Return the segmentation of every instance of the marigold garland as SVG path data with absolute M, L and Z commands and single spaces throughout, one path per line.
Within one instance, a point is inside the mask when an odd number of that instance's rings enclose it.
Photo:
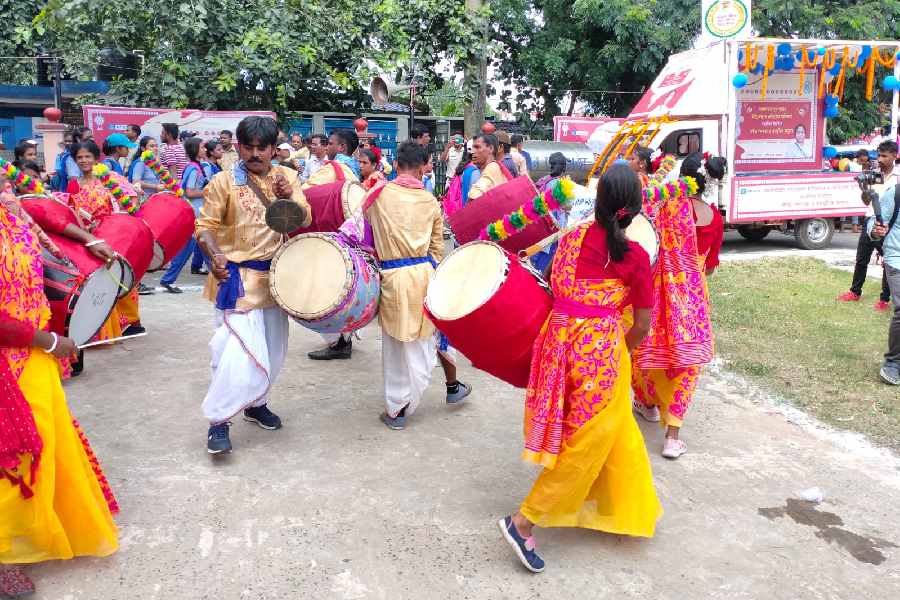
M 551 187 L 514 211 L 487 225 L 480 233 L 480 239 L 501 242 L 523 230 L 529 225 L 538 221 L 549 214 L 553 210 L 570 207 L 574 199 L 574 182 L 567 178 L 561 178 Z
M 120 206 L 129 214 L 135 214 L 138 209 L 137 205 L 132 197 L 126 194 L 119 184 L 112 176 L 110 169 L 106 164 L 98 163 L 93 168 L 94 175 L 99 178 L 101 182 L 111 193 Z
M 144 162 L 156 175 L 167 190 L 179 197 L 183 196 L 183 190 L 177 184 L 168 169 L 159 162 L 151 150 L 146 150 L 141 154 L 141 158 Z
M 652 219 L 656 214 L 661 204 L 670 200 L 676 200 L 688 196 L 695 196 L 699 189 L 696 178 L 684 176 L 675 181 L 656 183 L 652 183 L 643 189 L 644 203 L 645 208 L 648 206 L 652 208 L 648 211 Z
M 0 158 L 0 170 L 2 170 L 3 176 L 8 180 L 16 187 L 24 187 L 28 193 L 38 194 L 42 194 L 44 190 L 43 184 L 38 180 L 26 174 L 7 160 Z

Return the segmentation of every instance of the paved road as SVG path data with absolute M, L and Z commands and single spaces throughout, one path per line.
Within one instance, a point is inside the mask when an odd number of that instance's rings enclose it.
M 470 403 L 451 409 L 442 404 L 442 380 L 437 372 L 421 409 L 404 432 L 389 431 L 376 419 L 382 407 L 379 329 L 366 328 L 351 361 L 321 364 L 308 361 L 304 354 L 320 345 L 317 337 L 293 323 L 290 354 L 283 375 L 273 390 L 272 407 L 284 417 L 285 429 L 269 433 L 239 421 L 233 429 L 234 455 L 218 461 L 205 454 L 206 427 L 198 408 L 208 383 L 207 343 L 211 332 L 211 308 L 196 291 L 180 295 L 160 294 L 142 299 L 142 314 L 150 336 L 86 354 L 86 374 L 65 385 L 71 405 L 91 439 L 121 504 L 121 551 L 108 559 L 84 559 L 32 567 L 41 599 L 65 600 L 156 599 L 531 599 L 841 599 L 894 600 L 900 596 L 900 461 L 850 439 L 850 447 L 834 436 L 802 425 L 803 415 L 783 416 L 751 389 L 709 371 L 705 376 L 683 433 L 691 451 L 674 464 L 659 457 L 661 430 L 642 424 L 665 512 L 654 539 L 638 540 L 580 530 L 540 530 L 537 537 L 549 569 L 538 577 L 522 571 L 496 530 L 495 520 L 515 509 L 536 473 L 520 461 L 523 393 L 463 365 L 461 374 L 476 387 Z M 826 501 L 816 506 L 797 499 L 800 492 L 815 485 L 823 489 Z

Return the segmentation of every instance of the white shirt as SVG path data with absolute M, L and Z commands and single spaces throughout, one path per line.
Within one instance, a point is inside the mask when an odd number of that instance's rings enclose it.
M 452 145 L 448 152 L 447 165 L 447 172 L 448 178 L 453 176 L 461 160 L 464 153 L 465 147 L 463 146 L 458 149 Z
M 305 169 L 300 177 L 301 182 L 309 179 L 314 173 L 320 169 L 327 160 L 327 158 L 321 159 L 314 155 L 310 155 L 305 164 Z

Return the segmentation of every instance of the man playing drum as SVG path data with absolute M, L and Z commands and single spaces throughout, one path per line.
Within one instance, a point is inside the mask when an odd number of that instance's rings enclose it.
M 302 192 L 296 171 L 272 164 L 278 131 L 275 121 L 269 117 L 251 116 L 242 120 L 236 130 L 241 160 L 230 170 L 221 172 L 205 189 L 204 204 L 196 224 L 197 238 L 203 251 L 211 260 L 212 268 L 204 293 L 208 299 L 215 301 L 216 329 L 211 342 L 213 375 L 210 387 L 202 405 L 204 416 L 209 420 L 208 453 L 215 454 L 231 451 L 229 420 L 243 410 L 244 419 L 268 430 L 280 429 L 281 419 L 267 408 L 267 397 L 286 357 L 288 338 L 288 316 L 274 303 L 269 291 L 269 269 L 271 259 L 282 243 L 283 237 L 265 224 L 266 209 L 275 198 L 290 200 L 301 206 L 303 227 L 311 222 L 311 212 Z
M 499 150 L 499 140 L 494 134 L 480 134 L 473 139 L 473 148 L 472 161 L 480 170 L 480 177 L 472 186 L 468 194 L 469 200 L 473 200 L 481 196 L 491 189 L 512 179 L 511 173 L 496 160 Z
M 407 415 L 414 411 L 430 381 L 431 374 L 437 363 L 435 329 L 424 313 L 424 299 L 436 265 L 443 255 L 443 223 L 440 208 L 434 196 L 425 191 L 421 179 L 421 171 L 426 159 L 424 148 L 412 142 L 404 142 L 397 150 L 398 177 L 387 185 L 370 191 L 364 210 L 372 228 L 375 244 L 382 268 L 382 286 L 378 317 L 382 328 L 383 369 L 386 409 L 380 418 L 390 429 L 404 429 Z
M 303 185 L 304 190 L 314 186 L 330 184 L 338 180 L 336 168 L 341 170 L 345 180 L 354 181 L 360 181 L 360 170 L 358 162 L 352 156 L 356 151 L 359 144 L 357 133 L 349 129 L 338 129 L 333 131 L 329 137 L 326 152 L 328 160 L 319 169 L 315 171 Z M 352 343 L 351 334 L 322 334 L 328 344 L 326 348 L 308 353 L 308 358 L 315 360 L 350 359 L 352 351 Z

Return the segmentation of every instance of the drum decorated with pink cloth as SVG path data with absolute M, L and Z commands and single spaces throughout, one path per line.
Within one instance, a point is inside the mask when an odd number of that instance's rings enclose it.
M 18 197 L 21 206 L 32 218 L 38 224 L 50 222 L 58 224 L 65 223 L 80 226 L 74 212 L 68 205 L 68 194 L 56 192 L 52 195 L 43 195 L 33 194 L 23 195 Z
M 474 241 L 455 249 L 439 264 L 424 301 L 426 314 L 455 347 L 471 360 L 474 366 L 517 387 L 526 387 L 529 377 L 533 344 L 552 308 L 553 300 L 549 287 L 537 272 L 498 245 L 488 241 Z
M 160 269 L 178 253 L 187 244 L 194 232 L 195 219 L 193 209 L 189 202 L 169 192 L 162 192 L 151 195 L 141 206 L 136 215 L 146 223 L 153 235 L 154 241 L 152 258 L 147 270 L 152 272 Z
M 123 260 L 117 258 L 108 265 L 93 255 L 80 242 L 55 234 L 47 234 L 65 256 L 64 260 L 55 256 L 46 250 L 43 251 L 43 267 L 44 291 L 51 309 L 50 330 L 70 338 L 78 345 L 88 342 L 100 329 L 115 305 L 126 265 Z
M 153 249 L 154 241 L 152 232 L 144 221 L 134 216 L 124 213 L 113 213 L 102 218 L 99 225 L 92 232 L 96 238 L 105 240 L 108 245 L 128 264 L 119 292 L 119 297 L 123 297 L 128 294 L 133 287 L 138 284 L 146 272 L 153 256 Z
M 319 333 L 345 333 L 359 329 L 371 322 L 377 313 L 380 294 L 380 273 L 374 258 L 367 253 L 347 243 L 339 234 L 307 233 L 293 238 L 278 250 L 273 258 L 270 271 L 270 291 L 276 303 L 301 325 Z

